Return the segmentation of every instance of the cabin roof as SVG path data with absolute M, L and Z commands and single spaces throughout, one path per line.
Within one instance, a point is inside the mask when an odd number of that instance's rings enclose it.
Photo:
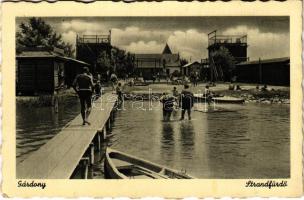
M 288 62 L 290 61 L 290 58 L 288 57 L 282 57 L 280 58 L 266 59 L 262 60 L 258 61 L 260 60 L 248 61 L 242 62 L 238 64 L 237 65 L 237 66 L 252 65 L 259 64 L 259 63 L 263 64 L 270 63 Z
M 44 58 L 56 58 L 61 59 L 67 61 L 75 62 L 84 65 L 89 65 L 87 66 L 91 65 L 87 63 L 73 58 L 60 55 L 52 51 L 49 51 L 45 50 L 43 51 L 39 50 L 37 51 L 23 51 L 16 55 L 17 60 L 18 59 L 23 58 L 27 59 Z
M 16 57 L 17 58 L 53 58 L 57 56 L 58 56 L 58 55 L 51 51 L 23 51 L 19 53 L 18 53 Z
M 91 64 L 85 63 L 87 62 L 82 61 L 69 57 L 62 57 L 65 59 L 70 61 L 79 63 L 80 64 L 89 66 Z
M 189 63 L 182 66 L 184 68 L 188 67 L 194 64 L 201 64 L 197 61 L 196 61 Z

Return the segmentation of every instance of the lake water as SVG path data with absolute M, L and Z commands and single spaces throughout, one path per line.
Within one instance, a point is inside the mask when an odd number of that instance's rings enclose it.
M 221 109 L 227 109 L 234 112 L 222 112 L 206 113 L 195 111 L 192 114 L 192 120 L 179 121 L 180 116 L 180 112 L 173 113 L 172 122 L 162 122 L 162 113 L 159 107 L 149 110 L 143 111 L 141 108 L 149 108 L 149 103 L 145 101 L 142 107 L 126 102 L 124 107 L 126 111 L 118 111 L 112 132 L 116 135 L 111 141 L 112 148 L 179 170 L 185 170 L 192 175 L 199 178 L 285 178 L 289 177 L 290 164 L 289 145 L 290 141 L 289 132 L 289 105 L 268 105 L 256 104 L 234 105 L 217 105 L 216 108 Z M 204 105 L 199 105 L 200 108 L 204 108 Z
M 135 105 L 130 102 L 125 102 L 125 110 L 117 111 L 112 130 L 114 135 L 109 142 L 112 148 L 179 170 L 186 170 L 190 175 L 200 178 L 289 178 L 290 164 L 289 145 L 290 141 L 289 128 L 289 105 L 270 105 L 256 104 L 234 105 L 217 105 L 217 109 L 227 109 L 233 112 L 223 112 L 205 113 L 196 111 L 192 111 L 192 120 L 179 121 L 180 112 L 173 113 L 171 122 L 163 122 L 161 107 L 154 105 L 153 109 L 145 111 L 141 108 L 149 108 L 149 102 L 145 102 L 141 105 Z M 17 104 L 17 162 L 21 161 L 59 132 L 62 127 L 80 113 L 79 103 L 77 97 L 70 97 L 59 108 L 59 113 L 55 113 L 52 107 L 36 108 L 37 107 L 27 108 Z M 204 109 L 204 104 L 198 106 Z
M 17 162 L 24 160 L 30 153 L 36 150 L 44 144 L 61 130 L 62 127 L 64 126 L 78 114 L 80 113 L 80 106 L 77 97 L 67 97 L 63 103 L 59 105 L 59 111 L 57 114 L 52 107 L 27 107 L 23 105 L 16 104 L 16 124 L 17 128 L 16 133 L 16 152 Z

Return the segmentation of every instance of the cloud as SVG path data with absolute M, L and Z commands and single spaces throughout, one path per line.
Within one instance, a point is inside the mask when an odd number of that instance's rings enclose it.
M 131 52 L 134 53 L 161 53 L 166 43 L 167 42 L 174 53 L 180 53 L 181 57 L 193 60 L 199 60 L 208 56 L 208 52 L 207 48 L 208 42 L 208 38 L 207 33 L 210 31 L 205 31 L 196 27 L 184 29 L 161 26 L 161 21 L 158 29 L 147 26 L 149 24 L 130 23 L 122 21 L 115 24 L 111 24 L 111 21 L 103 20 L 95 21 L 97 20 L 79 19 L 72 19 L 57 22 L 56 29 L 62 36 L 63 40 L 72 44 L 75 46 L 76 39 L 76 35 L 94 34 L 108 34 L 110 28 L 112 32 L 111 39 L 113 45 Z M 248 55 L 252 61 L 259 58 L 269 58 L 289 56 L 289 32 L 262 31 L 259 26 L 239 25 L 223 29 L 220 34 L 234 35 L 237 34 L 248 34 Z
M 144 53 L 161 53 L 164 47 L 164 44 L 161 44 L 155 41 L 143 42 L 145 41 L 140 41 L 138 42 L 133 42 L 130 44 L 126 46 L 123 46 L 123 50 L 124 49 L 130 52 L 135 53 L 139 53 L 137 54 Z
M 207 35 L 204 33 L 198 32 L 197 30 L 191 29 L 190 30 L 184 31 L 176 31 L 168 38 L 168 42 L 173 51 L 178 52 L 179 52 L 182 57 L 188 59 L 195 60 L 199 60 L 207 57 Z
M 134 42 L 138 42 L 143 41 L 145 42 L 156 41 L 164 43 L 167 39 L 169 36 L 170 32 L 165 30 L 161 30 L 157 31 L 140 29 L 139 27 L 133 26 L 129 26 L 131 27 L 127 27 L 124 29 L 113 28 L 112 31 L 112 40 L 114 45 L 129 45 Z
M 76 32 L 71 30 L 70 31 L 62 33 L 62 38 L 65 42 L 69 42 L 69 43 L 74 45 L 75 47 L 76 39 Z
M 66 32 L 73 31 L 80 34 L 88 32 L 98 34 L 104 33 L 109 31 L 109 29 L 108 28 L 104 26 L 102 22 L 92 22 L 84 20 L 71 20 L 69 21 L 63 21 L 60 26 L 59 29 L 61 29 L 62 32 Z
M 58 32 L 60 32 L 62 36 L 62 39 L 66 42 L 68 42 L 73 45 L 74 49 L 76 45 L 76 36 L 78 35 L 82 36 L 83 35 L 91 35 L 104 34 L 108 34 L 109 29 L 101 23 L 95 22 L 91 22 L 84 20 L 80 20 L 76 19 L 74 20 L 64 21 L 60 23 L 55 26 Z
M 289 50 L 290 50 L 289 39 L 289 33 L 263 32 L 262 32 L 257 28 L 249 28 L 246 26 L 238 26 L 236 27 L 227 29 L 222 33 L 227 35 L 236 34 L 247 34 L 247 38 L 248 48 L 247 54 L 250 58 L 250 60 L 256 60 L 259 58 L 265 59 L 268 58 L 272 58 L 289 56 L 290 55 Z
M 153 31 L 141 30 L 135 27 L 130 27 L 123 31 L 121 30 L 114 30 L 112 40 L 115 45 L 133 53 L 161 53 L 164 48 L 167 42 L 174 54 L 175 53 L 179 53 L 183 58 L 195 60 L 199 60 L 207 56 L 207 35 L 196 30 L 192 29 L 185 31 L 177 31 L 173 32 L 163 31 Z

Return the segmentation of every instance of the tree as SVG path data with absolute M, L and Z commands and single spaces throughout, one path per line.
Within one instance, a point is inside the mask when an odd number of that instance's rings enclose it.
M 104 76 L 107 71 L 110 72 L 106 75 L 109 75 L 114 72 L 118 77 L 123 78 L 128 74 L 132 74 L 134 70 L 134 55 L 130 54 L 130 53 L 120 49 L 116 47 L 111 47 L 111 52 L 103 51 L 98 55 L 96 69 L 97 73 L 104 74 Z
M 228 49 L 224 47 L 220 47 L 219 49 L 213 52 L 212 53 L 211 55 L 216 65 L 216 67 L 220 67 L 222 69 L 223 73 L 223 77 L 224 81 L 230 81 L 232 76 L 232 74 L 235 68 L 235 62 L 234 58 L 231 54 Z
M 108 71 L 112 71 L 110 70 L 111 66 L 111 60 L 109 55 L 106 51 L 102 51 L 99 55 L 97 59 L 97 63 L 96 70 L 97 72 L 102 74 Z
M 186 59 L 181 58 L 180 60 L 181 66 L 183 66 L 189 63 L 188 62 Z
M 16 45 L 17 53 L 23 47 L 55 47 L 63 49 L 66 56 L 73 56 L 74 50 L 71 43 L 66 43 L 62 40 L 62 36 L 61 34 L 57 34 L 50 25 L 45 22 L 42 18 L 38 18 L 32 17 L 33 18 L 29 18 L 27 22 L 23 22 L 19 25 L 19 29 L 16 34 Z
M 126 70 L 128 73 L 129 74 L 133 74 L 134 70 L 134 62 L 135 58 L 133 54 L 131 54 L 128 52 L 126 56 L 125 62 L 126 66 Z

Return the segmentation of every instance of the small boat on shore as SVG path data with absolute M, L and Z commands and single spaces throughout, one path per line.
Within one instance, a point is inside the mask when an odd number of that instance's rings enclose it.
M 232 112 L 236 112 L 236 110 L 232 110 L 223 108 L 212 108 L 212 105 L 211 108 L 199 108 L 201 107 L 193 109 L 195 111 L 201 112 L 204 113 L 217 113 Z
M 241 104 L 245 102 L 246 101 L 242 98 L 238 98 L 229 96 L 213 96 L 212 99 L 212 101 L 215 101 L 215 103 L 224 103 L 237 104 Z M 202 103 L 206 101 L 207 100 L 205 96 L 202 94 L 194 94 L 195 99 L 198 101 Z
M 228 96 L 225 96 L 221 97 L 214 97 L 211 99 L 217 103 L 230 103 L 241 104 L 245 102 L 245 100 L 241 98 L 239 98 Z
M 147 161 L 143 159 L 139 158 L 114 150 L 108 147 L 106 150 L 104 169 L 106 178 L 115 179 L 190 179 L 195 178 L 190 176 L 185 173 L 181 172 Z

